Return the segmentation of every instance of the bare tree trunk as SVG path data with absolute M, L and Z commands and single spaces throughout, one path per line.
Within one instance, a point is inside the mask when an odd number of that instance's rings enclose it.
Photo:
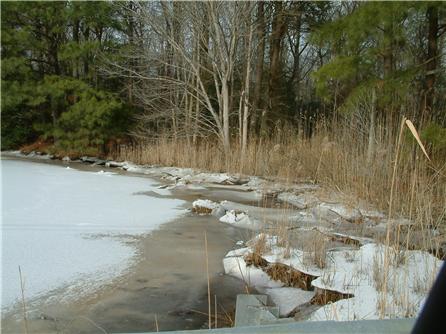
M 300 9 L 298 9 L 296 21 L 296 44 L 294 47 L 293 78 L 294 100 L 296 106 L 298 106 L 300 98 L 300 82 L 301 78 L 300 67 L 300 41 L 301 37 L 302 13 Z
M 253 111 L 251 119 L 251 124 L 252 128 L 256 128 L 258 126 L 256 124 L 259 117 L 261 98 L 260 100 L 262 86 L 263 76 L 264 59 L 265 47 L 265 20 L 264 7 L 265 3 L 262 1 L 257 2 L 257 21 L 256 34 L 257 38 L 258 46 L 256 50 L 257 57 L 255 71 L 255 84 L 253 98 Z
M 196 60 L 195 62 L 199 68 L 199 75 L 204 84 L 203 85 L 206 90 L 207 85 L 209 73 L 205 71 L 209 69 L 208 61 L 207 57 L 209 49 L 209 28 L 204 15 L 205 11 L 204 4 L 202 3 L 198 3 L 196 8 L 199 13 L 203 13 L 202 20 L 198 23 L 195 31 L 196 41 L 196 55 L 195 53 Z M 193 143 L 196 144 L 199 131 L 199 120 L 201 117 L 201 102 L 198 93 L 200 91 L 200 87 L 199 80 L 195 77 L 195 86 L 194 88 L 196 97 L 195 102 L 194 131 L 193 129 Z
M 240 171 L 241 173 L 244 166 L 245 158 L 247 149 L 248 131 L 249 105 L 250 87 L 251 60 L 251 52 L 252 38 L 253 32 L 252 25 L 250 21 L 248 21 L 249 27 L 249 33 L 248 37 L 246 62 L 245 87 L 243 96 L 244 100 L 243 116 L 242 123 L 242 134 L 241 157 L 241 162 Z M 249 6 L 248 11 L 249 13 Z
M 80 26 L 80 22 L 78 18 L 76 18 L 73 23 L 73 39 L 76 44 L 79 44 L 79 38 Z M 74 59 L 73 70 L 73 77 L 79 79 L 79 66 L 78 59 Z
M 221 96 L 222 94 L 222 109 L 223 131 L 223 145 L 225 153 L 228 155 L 230 151 L 230 143 L 229 120 L 229 95 L 228 82 L 226 78 L 225 78 L 222 83 Z
M 425 84 L 426 90 L 426 94 L 423 119 L 430 117 L 425 113 L 431 114 L 433 106 L 435 91 L 436 72 L 438 61 L 438 32 L 439 28 L 438 17 L 438 8 L 434 5 L 427 8 L 428 30 L 428 42 L 426 71 Z
M 239 4 L 236 2 L 229 3 L 227 8 L 230 12 L 230 29 L 229 34 L 225 32 L 220 24 L 217 12 L 219 5 L 213 2 L 209 2 L 208 6 L 212 27 L 213 25 L 212 34 L 214 46 L 216 50 L 215 59 L 219 62 L 214 65 L 215 72 L 214 79 L 216 83 L 217 94 L 219 103 L 219 110 L 221 115 L 222 129 L 221 133 L 225 154 L 228 156 L 230 152 L 230 134 L 229 121 L 231 92 L 229 86 L 232 79 L 235 64 L 238 35 L 238 23 L 240 19 Z M 218 89 L 221 84 L 221 90 Z
M 282 2 L 279 1 L 274 3 L 275 7 L 272 25 L 272 31 L 270 41 L 270 67 L 269 88 L 268 86 L 269 96 L 268 111 L 265 109 L 262 114 L 261 131 L 261 135 L 266 135 L 267 129 L 267 123 L 268 113 L 272 114 L 278 110 L 280 99 L 280 94 L 279 85 L 282 69 L 280 57 L 282 50 L 282 42 L 286 29 L 286 24 L 283 6 Z
M 242 139 L 243 133 L 242 135 L 243 121 L 243 99 L 244 92 L 241 93 L 239 101 L 238 118 L 238 132 L 239 138 L 238 136 L 239 142 L 239 146 L 241 149 L 242 145 Z
M 192 141 L 195 146 L 197 144 L 198 128 L 198 121 L 200 117 L 200 101 L 197 92 L 196 94 L 196 98 L 192 100 L 195 102 L 195 109 L 194 124 Z M 196 63 L 200 63 L 201 58 L 200 55 L 200 35 L 198 32 L 198 35 L 196 43 L 196 52 L 195 50 Z M 195 92 L 199 91 L 199 84 L 197 79 L 195 79 Z
M 135 40 L 134 36 L 135 30 L 135 24 L 134 19 L 132 15 L 128 15 L 128 31 L 127 33 L 129 40 L 130 47 L 133 48 L 135 44 Z M 127 79 L 128 83 L 127 82 L 128 90 L 128 100 L 130 105 L 132 105 L 134 101 L 133 102 L 134 88 L 134 79 L 135 78 L 131 77 Z M 136 64 L 136 60 L 132 57 L 130 60 L 129 66 L 132 71 L 135 69 Z M 127 3 L 131 10 L 133 9 L 133 5 L 132 2 Z
M 200 102 L 198 98 L 196 99 L 195 100 L 195 112 L 194 123 L 193 136 L 193 140 L 192 140 L 194 145 L 197 144 L 198 128 L 198 121 L 200 117 Z M 199 87 L 197 81 L 196 85 L 196 89 L 198 92 Z

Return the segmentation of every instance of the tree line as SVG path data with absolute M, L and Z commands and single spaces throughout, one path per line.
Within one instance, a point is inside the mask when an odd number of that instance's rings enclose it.
M 378 124 L 392 126 L 404 115 L 414 120 L 432 144 L 446 149 L 446 93 L 445 60 L 446 5 L 442 2 L 307 2 L 285 1 L 266 2 L 228 1 L 179 2 L 174 1 L 128 2 L 3 2 L 1 4 L 2 92 L 1 111 L 2 149 L 15 148 L 40 138 L 52 142 L 57 147 L 82 151 L 88 148 L 104 151 L 108 141 L 129 138 L 134 141 L 150 140 L 163 136 L 193 144 L 203 140 L 218 140 L 226 153 L 236 144 L 245 151 L 249 138 L 268 138 L 284 125 L 295 128 L 297 133 L 310 138 L 318 124 L 335 124 L 339 117 L 355 115 L 371 135 Z

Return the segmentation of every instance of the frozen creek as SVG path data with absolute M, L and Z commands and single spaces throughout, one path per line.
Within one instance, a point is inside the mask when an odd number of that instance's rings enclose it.
M 157 318 L 164 330 L 203 328 L 207 321 L 199 318 L 208 311 L 204 267 L 203 231 L 207 231 L 210 248 L 211 291 L 228 307 L 234 304 L 236 293 L 244 293 L 245 281 L 256 290 L 269 295 L 274 303 L 280 306 L 281 316 L 286 317 L 297 312 L 296 320 L 327 320 L 333 304 L 320 307 L 312 304 L 315 292 L 286 287 L 268 277 L 265 272 L 245 262 L 253 242 L 263 234 L 253 237 L 261 231 L 276 231 L 274 225 L 286 220 L 292 228 L 288 231 L 290 246 L 288 256 L 273 244 L 267 246 L 263 261 L 270 264 L 283 264 L 305 273 L 309 264 L 300 248 L 312 253 L 305 241 L 323 239 L 330 262 L 325 269 L 314 268 L 312 286 L 354 296 L 336 303 L 336 319 L 348 320 L 352 317 L 374 317 L 377 300 L 374 284 L 380 283 L 362 269 L 378 266 L 380 256 L 368 256 L 383 251 L 374 245 L 374 238 L 380 234 L 386 217 L 380 212 L 361 205 L 357 208 L 345 205 L 337 195 L 320 191 L 318 186 L 310 184 L 283 185 L 270 183 L 255 177 L 245 177 L 223 173 L 203 173 L 199 171 L 171 167 L 139 166 L 126 162 L 108 162 L 103 172 L 92 157 L 91 165 L 59 162 L 38 164 L 27 161 L 6 160 L 3 167 L 3 233 L 8 235 L 3 240 L 11 254 L 3 254 L 3 289 L 9 288 L 3 295 L 2 307 L 9 307 L 6 298 L 14 290 L 12 305 L 20 296 L 17 262 L 25 274 L 27 303 L 49 301 L 50 306 L 38 309 L 36 327 L 43 332 L 60 331 L 60 320 L 79 330 L 78 318 L 92 319 L 108 330 L 119 331 L 156 329 L 151 322 Z M 396 310 L 397 315 L 416 314 L 426 294 L 417 290 L 428 288 L 441 262 L 426 253 L 416 251 L 409 254 L 403 277 L 409 284 L 394 284 L 411 288 L 402 294 L 393 289 L 397 297 L 411 291 L 401 312 Z M 29 279 L 22 263 L 34 269 L 33 275 L 39 278 L 43 289 L 29 289 Z M 10 321 L 3 329 L 13 333 L 18 327 Z M 5 217 L 18 216 L 17 224 L 9 224 Z M 61 301 L 70 305 L 67 309 L 53 308 Z M 81 302 L 74 306 L 70 300 L 75 296 Z M 192 208 L 190 213 L 179 211 L 180 208 Z M 87 326 L 81 326 L 85 333 L 92 329 Z M 352 248 L 344 238 L 355 242 Z M 428 259 L 427 267 L 418 265 Z M 15 246 L 24 252 L 30 250 L 21 256 Z M 105 281 L 112 290 L 103 288 Z M 73 168 L 86 169 L 90 172 L 80 171 Z M 67 273 L 60 278 L 56 274 Z

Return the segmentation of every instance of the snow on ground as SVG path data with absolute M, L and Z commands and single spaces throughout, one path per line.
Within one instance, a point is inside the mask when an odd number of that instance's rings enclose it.
M 233 210 L 245 212 L 249 217 L 260 221 L 277 222 L 287 221 L 297 225 L 310 227 L 316 224 L 337 225 L 346 221 L 356 223 L 363 220 L 368 225 L 373 225 L 386 217 L 383 213 L 369 208 L 357 208 L 344 204 L 338 197 L 339 203 L 325 202 L 321 201 L 316 192 L 322 189 L 319 185 L 308 183 L 289 184 L 285 182 L 273 181 L 254 176 L 249 177 L 226 173 L 208 173 L 190 168 L 186 168 L 151 166 L 141 166 L 126 162 L 121 163 L 113 162 L 106 162 L 111 166 L 118 166 L 130 172 L 134 172 L 157 176 L 162 175 L 163 179 L 175 182 L 166 189 L 172 189 L 180 187 L 193 190 L 198 186 L 225 187 L 227 192 L 232 186 L 240 195 L 228 194 L 226 198 L 243 201 L 245 200 L 254 201 L 261 199 L 264 195 L 277 195 L 277 200 L 292 204 L 296 210 L 288 209 L 263 208 L 226 201 L 221 201 L 221 206 L 227 211 Z M 329 199 L 337 200 L 336 194 L 332 194 Z M 245 189 L 245 194 L 239 191 Z
M 192 204 L 194 208 L 198 207 L 205 208 L 212 210 L 218 208 L 219 206 L 219 204 L 215 202 L 205 199 L 199 199 L 195 201 Z
M 10 156 L 21 157 L 27 156 L 27 157 L 35 159 L 48 160 L 52 158 L 54 156 L 47 154 L 37 154 L 37 153 L 33 151 L 26 155 L 24 154 L 20 151 L 8 151 L 4 153 L 6 153 Z
M 281 193 L 279 193 L 278 198 L 280 200 L 284 202 L 286 202 L 300 209 L 305 209 L 319 202 L 319 199 L 315 196 L 310 193 L 305 193 L 297 195 L 293 193 L 285 192 Z
M 206 199 L 199 199 L 193 202 L 193 209 L 198 213 L 201 215 L 207 214 L 211 214 L 219 218 L 220 217 L 225 215 L 226 211 L 222 208 L 220 204 Z
M 258 231 L 264 228 L 270 228 L 278 224 L 288 224 L 296 228 L 299 227 L 313 228 L 327 222 L 331 224 L 336 221 L 340 222 L 341 217 L 335 212 L 330 210 L 326 210 L 314 212 L 315 208 L 310 208 L 303 210 L 299 210 L 291 208 L 274 208 L 262 207 L 251 205 L 242 204 L 235 202 L 224 200 L 219 203 L 205 199 L 194 201 L 193 207 L 196 208 L 200 207 L 212 210 L 212 214 L 218 218 L 222 222 L 240 227 Z
M 301 250 L 288 247 L 288 248 L 280 246 L 279 238 L 275 236 L 269 236 L 262 233 L 253 239 L 250 243 L 253 244 L 260 238 L 265 238 L 266 248 L 269 251 L 261 256 L 269 263 L 280 263 L 284 264 L 301 272 L 314 276 L 320 276 L 322 273 L 321 269 L 314 264 L 304 259 L 305 253 Z M 248 250 L 244 253 L 252 252 L 252 248 L 248 248 Z
M 247 214 L 250 218 L 258 220 L 263 222 L 267 221 L 271 223 L 276 222 L 294 221 L 298 219 L 301 215 L 301 211 L 290 209 L 275 208 L 261 207 L 251 205 L 247 205 L 234 202 L 230 201 L 223 201 L 219 204 L 227 211 L 232 211 L 243 212 Z M 317 222 L 314 218 L 312 222 Z
M 283 222 L 287 220 L 294 222 L 310 221 L 314 224 L 316 219 L 311 215 L 309 216 L 305 213 L 294 210 L 286 209 L 267 208 L 247 205 L 225 200 L 220 202 L 220 203 L 205 199 L 200 199 L 193 202 L 193 209 L 201 214 L 198 209 L 200 208 L 210 210 L 206 214 L 210 213 L 218 218 L 222 222 L 237 226 L 238 227 L 254 230 L 259 230 L 266 226 L 264 222 L 271 224 L 274 222 Z
M 324 202 L 317 205 L 313 211 L 317 215 L 327 216 L 330 212 L 338 215 L 344 219 L 351 222 L 359 221 L 362 217 L 361 213 L 358 209 L 339 203 L 324 203 Z
M 136 173 L 158 175 L 163 175 L 165 179 L 177 182 L 181 181 L 185 183 L 189 183 L 193 182 L 198 183 L 215 183 L 219 184 L 224 183 L 234 183 L 237 179 L 237 178 L 226 173 L 203 173 L 190 168 L 165 167 L 153 166 L 141 166 L 128 162 L 121 163 L 121 168 L 129 172 Z M 106 163 L 110 165 L 118 166 L 119 163 L 111 162 Z
M 314 209 L 310 208 L 303 210 L 299 210 L 291 208 L 272 208 L 249 205 L 224 200 L 219 203 L 219 212 L 226 212 L 226 216 L 220 221 L 232 224 L 244 228 L 248 228 L 254 230 L 260 230 L 266 227 L 272 227 L 278 224 L 286 224 L 295 228 L 300 227 L 313 228 L 322 224 L 333 224 L 334 220 L 341 218 L 337 213 L 330 211 L 325 211 L 322 213 L 314 213 Z M 221 215 L 216 216 L 220 218 Z
M 345 299 L 322 307 L 313 314 L 310 320 L 334 320 L 345 321 L 363 319 L 379 319 L 385 301 L 385 317 L 412 317 L 416 316 L 443 261 L 439 260 L 427 252 L 419 251 L 406 251 L 402 253 L 396 252 L 394 248 L 387 248 L 381 245 L 370 243 L 363 246 L 358 250 L 346 250 L 330 252 L 331 262 L 322 275 L 312 282 L 314 287 L 345 293 L 354 294 L 353 298 Z M 384 274 L 384 259 L 386 255 L 389 260 L 388 274 Z M 387 287 L 383 288 L 386 281 Z
M 221 202 L 230 199 L 235 202 L 257 204 L 261 204 L 263 198 L 262 194 L 256 191 L 252 191 L 248 190 L 244 187 L 239 185 L 231 185 L 209 184 L 201 184 L 204 189 L 206 189 L 206 195 L 210 200 Z M 197 185 L 195 184 L 189 184 L 188 186 L 189 190 L 191 185 Z
M 226 211 L 226 214 L 222 216 L 219 220 L 224 223 L 235 225 L 239 227 L 254 230 L 258 230 L 261 228 L 262 224 L 261 222 L 254 218 L 250 217 L 245 213 L 243 212 L 239 212 L 232 210 L 228 211 Z
M 226 173 L 200 173 L 187 178 L 192 182 L 200 182 L 217 183 L 221 184 L 222 183 L 228 182 L 229 184 L 233 183 L 231 176 Z
M 177 209 L 183 202 L 179 200 L 154 198 L 149 196 L 137 196 L 138 193 L 155 191 L 152 181 L 146 178 L 118 175 L 107 172 L 84 172 L 59 166 L 22 161 L 2 159 L 2 203 L 3 207 L 1 227 L 3 236 L 2 243 L 2 308 L 12 307 L 20 295 L 20 286 L 18 269 L 20 265 L 25 281 L 25 295 L 28 301 L 34 298 L 45 295 L 52 290 L 69 287 L 73 298 L 93 292 L 103 284 L 124 273 L 132 263 L 137 252 L 136 245 L 132 242 L 141 234 L 149 232 L 160 225 L 178 216 L 181 211 Z
M 235 250 L 228 252 L 223 261 L 224 269 L 226 274 L 233 276 L 242 280 L 247 284 L 251 286 L 262 288 L 273 288 L 282 287 L 284 283 L 270 279 L 268 275 L 262 270 L 253 266 L 247 266 L 243 258 L 246 255 L 250 252 L 250 247 Z
M 102 170 L 98 172 L 95 173 L 99 175 L 110 176 L 116 175 L 117 173 L 110 172 L 106 172 Z
M 137 165 L 131 162 L 126 161 L 122 162 L 111 161 L 107 161 L 104 166 L 111 167 L 116 167 L 121 168 L 129 172 L 150 175 L 162 176 L 166 180 L 174 181 L 177 184 L 187 184 L 191 183 L 223 185 L 228 186 L 234 186 L 238 189 L 251 190 L 256 190 L 259 194 L 266 193 L 276 193 L 284 191 L 286 189 L 295 193 L 302 193 L 314 191 L 320 188 L 318 185 L 306 183 L 294 184 L 286 184 L 279 182 L 271 181 L 255 176 L 243 176 L 238 174 L 205 172 L 191 168 L 167 167 L 148 165 Z
M 260 238 L 264 238 L 265 246 L 262 258 L 271 264 L 278 263 L 284 264 L 301 272 L 316 276 L 312 283 L 315 288 L 348 294 L 352 294 L 353 298 L 343 299 L 323 306 L 311 315 L 310 320 L 334 320 L 345 321 L 363 319 L 380 319 L 380 311 L 385 310 L 384 318 L 405 317 L 414 317 L 419 311 L 425 297 L 437 273 L 443 262 L 426 252 L 420 251 L 412 251 L 398 252 L 394 249 L 373 243 L 368 243 L 357 249 L 334 249 L 327 252 L 327 266 L 321 269 L 305 260 L 302 250 L 282 248 L 278 243 L 279 238 L 260 234 L 248 244 L 254 245 Z M 253 252 L 253 246 L 234 250 L 228 253 L 223 261 L 226 274 L 234 276 L 259 289 L 269 295 L 278 306 L 283 316 L 287 315 L 298 306 L 309 301 L 314 293 L 295 288 L 283 288 L 283 283 L 271 279 L 262 269 L 252 266 L 247 266 L 244 257 Z M 385 255 L 389 260 L 387 275 L 383 272 Z M 383 282 L 387 282 L 386 289 Z
M 272 301 L 277 305 L 280 305 L 279 309 L 279 313 L 281 317 L 287 317 L 294 310 L 299 306 L 308 303 L 315 295 L 314 291 L 305 291 L 300 289 L 288 287 L 283 287 L 279 288 L 268 288 L 263 290 L 264 293 L 270 296 Z

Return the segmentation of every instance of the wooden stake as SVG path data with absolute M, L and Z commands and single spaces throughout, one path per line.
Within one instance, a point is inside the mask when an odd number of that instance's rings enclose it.
M 206 266 L 207 279 L 208 293 L 208 310 L 209 320 L 208 318 L 209 324 L 209 329 L 211 329 L 211 314 L 212 316 L 211 309 L 211 303 L 210 284 L 209 272 L 208 255 L 208 248 L 206 230 L 204 233 L 205 242 L 205 246 Z
M 217 328 L 217 297 L 218 296 L 214 295 L 214 304 L 215 320 L 215 328 Z
M 25 298 L 24 291 L 24 282 L 22 278 L 22 275 L 21 268 L 19 265 L 18 270 L 19 268 L 19 272 L 21 291 L 22 300 L 23 314 L 25 330 L 25 333 L 27 334 L 29 333 L 28 328 L 28 324 L 27 315 Z

